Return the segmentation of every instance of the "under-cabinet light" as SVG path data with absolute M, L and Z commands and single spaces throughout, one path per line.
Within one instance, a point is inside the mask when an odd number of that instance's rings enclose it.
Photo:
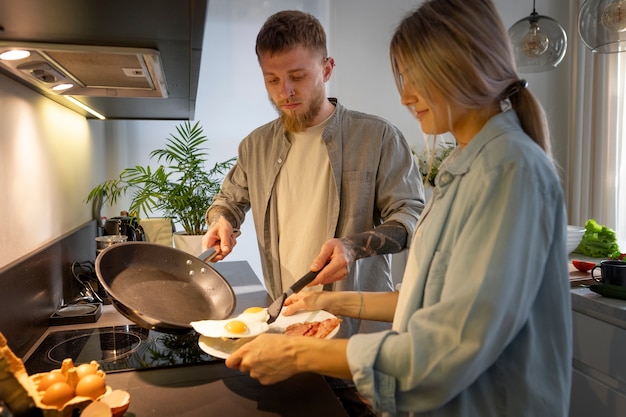
M 14 50 L 10 50 L 0 54 L 0 59 L 9 61 L 10 60 L 20 60 L 26 58 L 30 56 L 30 51 L 27 50 L 15 49 Z
M 52 87 L 52 90 L 57 91 L 63 91 L 71 88 L 75 86 L 74 85 L 70 83 L 63 83 L 62 84 L 54 85 L 56 86 Z
M 80 107 L 85 110 L 99 119 L 104 120 L 105 120 L 105 116 L 104 116 L 88 106 L 71 96 L 64 96 L 67 100 Z

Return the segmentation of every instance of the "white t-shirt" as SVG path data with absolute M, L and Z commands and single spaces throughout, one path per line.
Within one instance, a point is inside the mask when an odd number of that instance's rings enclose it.
M 276 197 L 279 238 L 279 251 L 283 291 L 309 271 L 309 266 L 318 254 L 322 245 L 327 239 L 328 219 L 324 218 L 328 210 L 329 194 L 335 189 L 332 185 L 333 177 L 326 146 L 322 140 L 322 134 L 331 116 L 316 126 L 308 128 L 305 132 L 289 133 L 288 138 L 291 143 L 291 148 L 276 181 Z M 320 290 L 321 286 L 305 288 L 309 290 Z

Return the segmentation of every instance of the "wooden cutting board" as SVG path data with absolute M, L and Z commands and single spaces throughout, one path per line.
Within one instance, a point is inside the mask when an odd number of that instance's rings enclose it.
M 571 288 L 578 287 L 582 285 L 590 285 L 596 283 L 594 279 L 591 276 L 591 271 L 585 272 L 578 271 L 573 265 L 571 261 L 568 263 L 569 268 L 570 284 Z

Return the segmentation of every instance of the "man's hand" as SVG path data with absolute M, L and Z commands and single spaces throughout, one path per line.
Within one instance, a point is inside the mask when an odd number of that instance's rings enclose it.
M 344 242 L 334 237 L 323 244 L 319 254 L 309 268 L 313 271 L 321 271 L 316 278 L 307 286 L 312 286 L 320 284 L 328 284 L 345 278 L 348 274 L 355 260 L 351 252 Z
M 320 253 L 310 266 L 311 271 L 321 271 L 313 282 L 309 286 L 321 284 L 328 284 L 345 278 L 349 273 L 351 268 L 358 259 L 385 254 L 396 253 L 406 248 L 408 237 L 407 229 L 400 223 L 396 221 L 389 221 L 371 230 L 350 236 L 330 239 L 322 246 Z
M 234 230 L 230 222 L 223 217 L 219 217 L 209 228 L 207 232 L 202 239 L 202 250 L 204 251 L 211 247 L 214 247 L 216 251 L 216 255 L 211 260 L 215 262 L 224 259 L 232 250 L 236 243 L 236 238 L 239 234 L 239 232 Z

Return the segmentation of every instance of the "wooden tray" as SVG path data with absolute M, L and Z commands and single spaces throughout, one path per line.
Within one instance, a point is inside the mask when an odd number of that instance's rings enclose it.
M 585 285 L 589 285 L 597 283 L 591 276 L 591 271 L 585 272 L 578 271 L 573 265 L 570 260 L 569 265 L 570 287 L 573 288 L 579 287 Z

